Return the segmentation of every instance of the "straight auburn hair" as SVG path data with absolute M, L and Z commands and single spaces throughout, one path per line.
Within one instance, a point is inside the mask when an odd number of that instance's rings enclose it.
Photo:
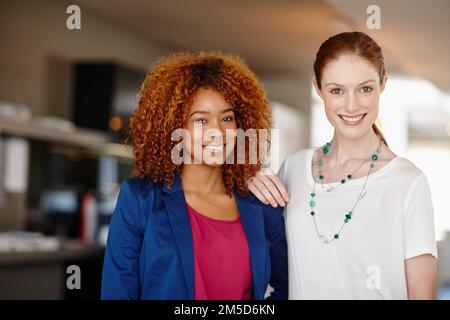
M 316 55 L 314 66 L 314 72 L 316 81 L 319 89 L 321 89 L 322 74 L 325 67 L 329 62 L 338 58 L 344 54 L 352 54 L 363 58 L 370 62 L 377 70 L 380 79 L 380 83 L 382 86 L 385 75 L 385 71 L 384 60 L 381 47 L 369 36 L 362 32 L 345 32 L 332 36 L 322 43 Z M 372 126 L 375 133 L 387 147 L 387 142 L 382 133 L 375 123 Z

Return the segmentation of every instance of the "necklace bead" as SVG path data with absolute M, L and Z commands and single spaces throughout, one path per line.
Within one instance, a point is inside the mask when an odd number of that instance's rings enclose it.
M 322 149 L 324 154 L 327 154 L 329 152 L 331 145 L 331 143 L 326 143 L 326 144 Z
M 340 229 L 338 233 L 334 234 L 332 239 L 328 239 L 320 233 L 318 228 L 316 219 L 315 218 L 316 212 L 311 210 L 316 206 L 315 196 L 317 195 L 315 194 L 316 182 L 314 183 L 313 192 L 310 194 L 312 199 L 308 202 L 311 209 L 310 213 L 313 218 L 316 228 L 317 234 L 325 243 L 329 243 L 333 240 L 339 239 L 339 235 L 344 225 L 348 223 L 351 219 L 353 214 L 353 210 L 345 214 L 344 222 Z M 372 160 L 369 165 L 371 169 L 375 167 L 374 161 L 378 160 L 378 156 L 381 152 L 381 145 L 382 141 L 380 139 L 379 146 L 375 153 L 370 156 L 368 160 L 361 164 L 359 168 L 370 159 Z M 360 200 L 365 197 L 366 191 L 366 186 L 368 178 L 371 172 L 370 169 L 364 184 L 363 189 L 355 203 L 352 209 L 354 209 Z M 324 181 L 324 176 L 321 170 L 324 163 L 323 157 L 317 161 L 319 168 L 319 179 Z M 334 187 L 330 187 L 331 189 L 325 191 L 332 191 L 338 187 L 338 186 L 346 183 L 346 181 L 352 179 L 352 174 L 348 174 L 346 179 L 342 179 L 340 184 Z M 326 143 L 322 148 L 324 156 L 329 152 L 331 147 L 331 143 Z

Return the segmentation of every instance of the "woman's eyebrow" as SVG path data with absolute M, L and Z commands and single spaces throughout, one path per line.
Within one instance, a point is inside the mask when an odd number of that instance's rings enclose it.
M 377 81 L 373 79 L 370 79 L 366 80 L 358 84 L 358 86 L 371 82 L 375 82 Z M 338 86 L 343 86 L 343 85 L 336 83 L 327 83 L 325 86 L 333 85 Z
M 328 83 L 324 85 L 326 86 L 330 86 L 331 85 L 338 86 L 342 86 L 342 85 L 335 83 Z
M 231 112 L 229 111 L 234 111 L 234 109 L 232 108 L 228 108 L 220 112 L 222 113 Z
M 193 116 L 193 115 L 198 113 L 199 114 L 210 114 L 210 112 L 208 111 L 196 110 L 198 111 L 193 111 L 189 116 L 189 117 Z M 226 109 L 221 111 L 221 113 L 225 113 L 227 112 L 234 111 L 234 109 L 232 108 L 228 108 Z
M 190 117 L 195 114 L 197 113 L 202 114 L 207 114 L 211 113 L 207 111 L 203 111 L 200 110 L 192 112 L 189 116 Z
M 367 80 L 363 82 L 362 82 L 359 84 L 357 85 L 361 85 L 371 82 L 376 82 L 376 80 L 372 79 L 368 79 L 370 80 Z

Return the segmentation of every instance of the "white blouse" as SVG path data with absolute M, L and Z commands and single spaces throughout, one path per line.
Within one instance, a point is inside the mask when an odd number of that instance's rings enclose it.
M 369 176 L 366 187 L 367 193 L 357 205 L 349 222 L 345 224 L 338 239 L 326 244 L 318 236 L 309 205 L 314 182 L 312 175 L 311 166 L 314 148 L 299 151 L 288 156 L 278 174 L 288 190 L 291 200 L 284 210 L 289 257 L 289 299 L 407 299 L 407 289 L 404 264 L 405 259 L 424 254 L 431 254 L 437 258 L 432 202 L 427 178 L 413 163 L 403 157 L 397 157 Z M 364 183 L 365 177 L 350 180 L 332 192 L 326 192 L 319 183 L 316 187 L 314 211 L 318 230 L 329 238 L 333 238 L 344 222 L 345 216 L 352 208 L 360 193 Z

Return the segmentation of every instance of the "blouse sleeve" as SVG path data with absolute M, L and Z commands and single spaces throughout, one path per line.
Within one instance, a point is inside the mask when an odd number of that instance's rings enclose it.
M 415 179 L 411 185 L 406 198 L 404 212 L 404 221 L 403 225 L 404 231 L 404 260 L 424 254 L 430 254 L 437 258 L 437 249 L 435 236 L 433 207 L 429 185 L 426 177 L 423 173 Z

